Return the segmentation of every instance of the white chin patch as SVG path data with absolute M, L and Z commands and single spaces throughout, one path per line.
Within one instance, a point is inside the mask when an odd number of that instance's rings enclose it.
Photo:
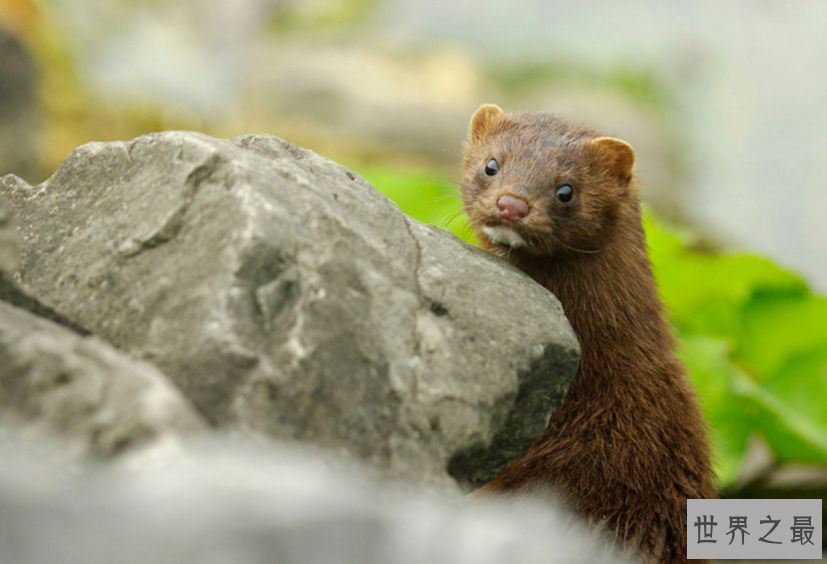
M 483 227 L 483 231 L 493 243 L 509 246 L 514 248 L 519 247 L 526 246 L 525 240 L 518 234 L 510 228 L 498 226 L 494 227 Z

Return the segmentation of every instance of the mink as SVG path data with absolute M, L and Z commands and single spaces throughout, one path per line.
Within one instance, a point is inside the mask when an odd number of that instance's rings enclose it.
M 675 355 L 676 341 L 665 314 L 647 254 L 633 150 L 629 143 L 605 136 L 595 129 L 540 112 L 507 114 L 495 105 L 482 105 L 473 116 L 465 149 L 461 195 L 465 212 L 483 248 L 502 257 L 552 292 L 559 300 L 581 345 L 581 358 L 577 374 L 562 405 L 553 414 L 543 435 L 496 478 L 479 489 L 475 495 L 502 494 L 527 494 L 547 488 L 555 491 L 591 522 L 646 562 L 672 563 L 687 562 L 687 499 L 715 498 L 706 426 L 685 369 Z

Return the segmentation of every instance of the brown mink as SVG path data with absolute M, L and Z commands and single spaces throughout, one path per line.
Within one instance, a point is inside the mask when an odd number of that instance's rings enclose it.
M 558 492 L 590 521 L 604 529 L 647 562 L 675 563 L 686 561 L 687 499 L 715 498 L 705 424 L 682 364 L 674 357 L 675 339 L 665 318 L 648 258 L 634 170 L 634 151 L 627 143 L 545 113 L 506 114 L 495 105 L 484 105 L 473 115 L 464 156 L 463 206 L 483 247 L 509 261 L 557 296 L 581 344 L 582 354 L 578 373 L 562 406 L 554 413 L 543 436 L 499 476 L 481 488 L 480 493 L 523 493 L 548 487 Z

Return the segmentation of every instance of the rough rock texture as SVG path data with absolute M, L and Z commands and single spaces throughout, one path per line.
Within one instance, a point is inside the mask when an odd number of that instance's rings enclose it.
M 414 222 L 360 177 L 331 161 L 271 136 L 248 136 L 224 142 L 195 133 L 169 132 L 141 137 L 129 143 L 90 144 L 77 149 L 50 180 L 35 188 L 10 175 L 0 185 L 23 235 L 20 281 L 38 298 L 92 333 L 159 366 L 214 425 L 239 427 L 346 450 L 397 476 L 446 482 L 446 467 L 462 484 L 478 484 L 491 478 L 544 431 L 552 406 L 561 402 L 576 371 L 579 347 L 555 297 L 512 267 L 440 230 Z
M 84 338 L 71 331 L 0 301 L 0 417 L 29 423 L 31 429 L 45 431 L 62 436 L 76 453 L 108 456 L 139 447 L 147 447 L 154 441 L 177 438 L 206 428 L 206 424 L 174 386 L 152 365 L 132 359 L 96 338 Z
M 32 453 L 32 446 L 3 440 L 0 428 L 0 557 L 8 564 L 182 564 L 193 563 L 228 564 L 604 564 L 623 561 L 600 547 L 593 535 L 587 534 L 567 514 L 524 502 L 506 506 L 458 499 L 440 500 L 426 494 L 403 493 L 365 482 L 355 469 L 333 466 L 321 459 L 289 449 L 242 448 L 238 443 L 210 442 L 190 451 L 187 457 L 130 472 L 73 468 L 72 473 Z
M 9 274 L 0 274 L 0 300 L 4 301 L 17 307 L 28 311 L 42 318 L 48 319 L 54 322 L 64 326 L 81 335 L 89 335 L 88 331 L 72 321 L 59 314 L 33 296 L 25 289 L 20 287 Z
M 5 201 L 0 198 L 0 275 L 16 271 L 19 265 L 19 237 L 15 228 Z
M 51 308 L 42 303 L 15 282 L 12 275 L 19 268 L 19 236 L 5 200 L 0 197 L 0 300 L 4 301 L 42 317 L 56 322 L 67 327 L 80 334 L 87 334 L 89 333 L 78 325 L 58 314 Z

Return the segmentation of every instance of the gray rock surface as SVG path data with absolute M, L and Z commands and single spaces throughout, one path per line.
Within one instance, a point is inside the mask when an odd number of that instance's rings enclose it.
M 0 274 L 0 300 L 30 312 L 42 318 L 50 320 L 63 326 L 81 335 L 89 335 L 89 331 L 80 326 L 76 323 L 57 313 L 49 306 L 43 303 L 35 297 L 27 290 L 16 283 L 12 276 L 8 274 Z
M 55 312 L 52 308 L 42 303 L 15 282 L 13 276 L 19 266 L 19 236 L 12 217 L 5 200 L 0 197 L 0 300 L 4 301 L 33 313 L 41 317 L 52 320 L 81 334 L 89 334 L 83 328 Z
M 65 449 L 78 456 L 91 455 L 111 456 L 129 450 L 145 448 L 165 439 L 175 440 L 206 428 L 206 424 L 174 386 L 153 365 L 132 359 L 97 338 L 84 338 L 71 331 L 4 302 L 0 302 L 0 418 L 27 423 L 30 429 L 62 436 Z
M 476 485 L 493 477 L 542 433 L 552 408 L 561 402 L 576 371 L 579 346 L 556 298 L 514 268 L 440 230 L 414 222 L 364 180 L 342 166 L 272 136 L 251 136 L 224 142 L 195 133 L 169 132 L 141 137 L 129 143 L 92 143 L 75 150 L 50 180 L 34 188 L 12 175 L 0 180 L 0 185 L 23 235 L 20 282 L 58 312 L 118 347 L 149 360 L 171 378 L 213 425 L 258 431 L 350 452 L 395 476 L 448 484 L 446 469 L 464 485 Z
M 19 265 L 19 235 L 14 227 L 12 219 L 5 201 L 0 198 L 0 274 L 15 272 Z
M 604 564 L 623 561 L 605 550 L 569 516 L 556 509 L 522 501 L 508 505 L 479 501 L 472 503 L 460 497 L 440 500 L 426 493 L 404 492 L 366 482 L 358 469 L 336 465 L 305 452 L 218 441 L 193 446 L 186 456 L 143 468 L 91 470 L 82 466 L 66 471 L 65 466 L 33 453 L 32 446 L 4 439 L 0 431 L 0 558 L 5 564 L 272 564 Z

